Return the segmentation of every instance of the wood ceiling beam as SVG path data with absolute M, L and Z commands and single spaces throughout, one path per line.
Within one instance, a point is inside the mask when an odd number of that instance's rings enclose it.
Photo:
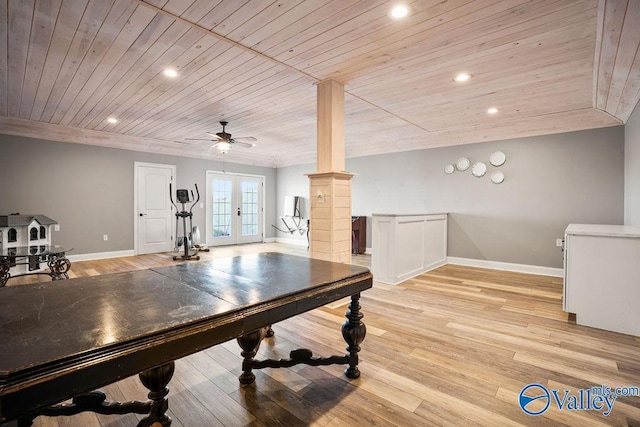
M 268 61 L 303 75 L 313 80 L 317 83 L 320 82 L 320 79 L 285 63 L 279 61 L 273 58 L 233 40 L 185 19 L 148 3 L 142 0 L 135 0 L 140 4 L 153 10 L 157 13 L 162 14 L 195 29 L 232 45 L 238 48 L 248 52 L 266 61 Z
M 300 69 L 280 61 L 242 44 L 206 28 L 148 3 L 142 0 L 134 0 L 138 3 L 170 18 L 189 26 L 192 28 L 230 44 L 233 46 L 255 55 L 255 56 L 295 72 L 313 80 L 315 84 L 319 83 L 321 79 L 305 72 Z M 418 128 L 426 132 L 430 132 L 416 123 L 406 119 L 378 105 L 345 90 L 345 92 L 364 102 L 389 114 L 405 122 L 410 125 Z

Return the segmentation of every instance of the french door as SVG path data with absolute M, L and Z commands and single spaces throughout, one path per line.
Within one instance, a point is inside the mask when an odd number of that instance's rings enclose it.
M 264 177 L 260 176 L 240 175 L 207 171 L 207 200 L 206 241 L 208 246 L 228 245 L 246 243 L 262 242 L 264 218 L 263 209 L 264 185 Z

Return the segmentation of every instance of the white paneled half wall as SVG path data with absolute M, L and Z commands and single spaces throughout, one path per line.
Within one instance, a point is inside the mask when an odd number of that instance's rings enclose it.
M 396 284 L 443 265 L 447 263 L 447 214 L 373 214 L 372 235 L 372 252 L 371 269 L 376 281 L 389 284 Z

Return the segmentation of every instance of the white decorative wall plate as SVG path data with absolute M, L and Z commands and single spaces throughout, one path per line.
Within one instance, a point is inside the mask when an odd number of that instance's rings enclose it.
M 491 181 L 495 184 L 499 184 L 503 182 L 505 177 L 503 173 L 499 171 L 498 172 L 494 172 L 491 176 Z
M 456 168 L 460 171 L 464 171 L 468 169 L 470 165 L 470 162 L 468 158 L 464 157 L 461 158 L 456 161 Z
M 498 167 L 504 164 L 506 160 L 506 154 L 501 151 L 496 151 L 490 155 L 490 161 L 491 165 Z
M 454 166 L 451 164 L 449 164 L 445 166 L 444 171 L 446 174 L 450 174 L 454 172 L 455 170 Z
M 486 164 L 482 162 L 476 162 L 472 167 L 471 171 L 473 176 L 477 177 L 481 177 L 485 175 L 487 168 Z

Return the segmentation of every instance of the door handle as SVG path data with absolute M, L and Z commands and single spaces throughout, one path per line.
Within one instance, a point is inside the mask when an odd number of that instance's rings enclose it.
M 140 213 L 139 215 L 140 217 L 148 215 L 145 213 Z

